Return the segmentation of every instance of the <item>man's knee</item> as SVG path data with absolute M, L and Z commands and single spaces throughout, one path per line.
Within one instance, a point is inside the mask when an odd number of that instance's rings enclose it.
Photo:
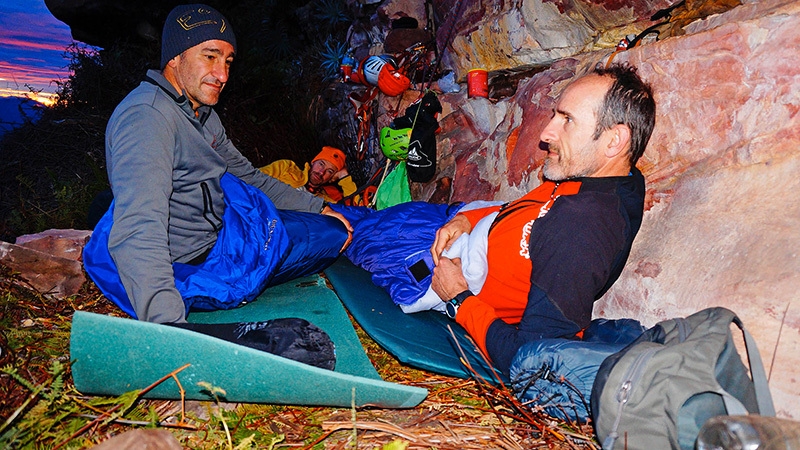
M 348 232 L 343 222 L 336 218 L 322 215 L 321 218 L 325 220 L 323 226 L 326 232 L 321 234 L 321 239 L 331 240 L 327 244 L 327 245 L 341 249 L 348 237 Z
M 285 211 L 281 211 L 281 218 L 289 235 L 291 243 L 290 251 L 271 281 L 270 285 L 279 284 L 288 280 L 322 271 L 338 258 L 339 253 L 347 238 L 347 231 L 342 222 L 335 218 L 317 214 Z
M 288 211 L 281 211 L 281 218 L 292 243 L 293 248 L 309 254 L 329 254 L 335 251 L 335 255 L 338 255 L 339 251 L 344 244 L 348 237 L 348 233 L 343 223 L 336 218 L 319 214 Z

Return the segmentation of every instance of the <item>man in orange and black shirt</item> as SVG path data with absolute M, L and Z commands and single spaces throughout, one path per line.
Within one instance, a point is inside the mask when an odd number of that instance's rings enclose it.
M 548 151 L 543 170 L 545 182 L 522 198 L 499 207 L 482 208 L 458 214 L 438 231 L 431 249 L 436 266 L 433 271 L 432 288 L 447 304 L 448 314 L 467 330 L 496 367 L 506 374 L 517 351 L 524 343 L 534 339 L 577 336 L 590 323 L 593 303 L 606 292 L 621 273 L 642 220 L 645 190 L 643 176 L 634 166 L 647 145 L 655 120 L 655 105 L 651 89 L 630 66 L 612 66 L 579 78 L 567 87 L 558 100 L 551 119 L 540 136 Z M 461 234 L 470 232 L 481 218 L 499 211 L 488 235 L 488 276 L 479 294 L 475 295 L 469 290 L 458 259 L 448 259 L 441 254 Z

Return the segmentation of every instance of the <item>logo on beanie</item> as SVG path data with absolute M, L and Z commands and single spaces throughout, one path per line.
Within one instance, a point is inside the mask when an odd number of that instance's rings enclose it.
M 205 18 L 192 22 L 194 18 L 192 14 L 194 10 L 177 18 L 177 21 L 184 30 L 188 31 L 199 26 L 208 25 L 213 25 L 219 23 L 215 20 L 211 19 L 201 20 Z M 213 14 L 213 12 L 202 8 L 198 8 L 197 13 L 201 15 L 208 14 Z M 224 33 L 226 26 L 224 19 L 221 19 L 222 23 L 220 30 L 220 33 Z
M 209 40 L 222 40 L 231 44 L 236 51 L 236 39 L 230 24 L 220 13 L 210 6 L 202 5 L 179 5 L 170 12 L 165 22 L 162 34 L 161 65 L 162 70 L 171 59 L 192 47 Z

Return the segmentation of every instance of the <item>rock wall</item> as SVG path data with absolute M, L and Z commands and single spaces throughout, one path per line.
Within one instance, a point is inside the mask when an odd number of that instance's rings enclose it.
M 494 0 L 447 0 L 436 3 L 438 13 L 447 19 L 442 26 L 444 32 L 439 34 L 440 48 L 448 43 L 452 51 L 445 54 L 445 63 L 463 78 L 470 69 L 478 67 L 494 70 L 515 67 L 548 65 L 558 60 L 594 49 L 614 47 L 621 38 L 631 33 L 636 34 L 652 24 L 649 19 L 659 11 L 668 8 L 676 2 L 664 0 L 623 0 L 602 2 L 579 0 L 566 1 L 553 0 L 500 1 Z M 722 2 L 719 0 L 699 0 L 692 3 Z M 455 30 L 451 35 L 450 28 Z
M 49 230 L 33 235 L 25 235 L 18 237 L 15 244 L 0 241 L 0 263 L 8 267 L 18 274 L 25 284 L 43 294 L 59 298 L 63 298 L 77 294 L 86 280 L 81 260 L 82 250 L 91 235 L 91 231 L 79 230 Z
M 800 218 L 800 104 L 800 1 L 773 0 L 749 3 L 693 23 L 682 29 L 687 34 L 641 45 L 615 55 L 615 60 L 633 63 L 654 88 L 658 107 L 656 129 L 640 166 L 648 181 L 647 212 L 626 268 L 617 284 L 596 304 L 595 315 L 605 317 L 634 317 L 649 325 L 666 318 L 688 315 L 705 307 L 719 305 L 735 310 L 755 337 L 770 378 L 770 386 L 780 417 L 800 418 L 800 299 L 800 235 L 797 223 Z M 557 95 L 570 79 L 609 59 L 610 49 L 576 53 L 521 82 L 514 96 L 495 102 L 484 98 L 467 98 L 465 91 L 439 96 L 445 106 L 438 140 L 439 168 L 435 181 L 413 187 L 416 198 L 444 201 L 515 198 L 539 184 L 539 170 L 544 153 L 538 149 L 539 134 L 549 116 Z M 463 50 L 462 66 L 476 54 Z M 479 29 L 472 32 L 458 32 L 465 39 Z
M 685 315 L 708 306 L 723 305 L 737 312 L 756 339 L 768 372 L 776 407 L 780 416 L 800 418 L 800 351 L 800 238 L 797 221 L 800 217 L 800 183 L 796 174 L 800 164 L 800 70 L 795 62 L 800 60 L 800 2 L 761 2 L 742 6 L 725 14 L 688 27 L 689 35 L 633 50 L 627 56 L 657 88 L 660 110 L 654 137 L 642 166 L 650 183 L 652 203 L 624 273 L 617 285 L 596 306 L 596 314 L 616 317 L 632 314 L 651 322 L 672 316 Z

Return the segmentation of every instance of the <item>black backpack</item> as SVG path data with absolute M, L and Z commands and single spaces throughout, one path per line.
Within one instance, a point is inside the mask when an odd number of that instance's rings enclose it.
M 661 449 L 670 448 L 693 449 L 700 427 L 710 418 L 722 415 L 739 415 L 751 413 L 774 417 L 774 409 L 761 359 L 752 336 L 746 331 L 740 319 L 730 310 L 720 307 L 703 310 L 688 317 L 664 321 L 657 324 L 624 349 L 608 357 L 600 367 L 592 388 L 591 407 L 595 430 L 604 450 L 619 449 Z M 743 332 L 750 368 L 751 378 L 736 349 L 731 332 L 731 323 L 735 323 Z

